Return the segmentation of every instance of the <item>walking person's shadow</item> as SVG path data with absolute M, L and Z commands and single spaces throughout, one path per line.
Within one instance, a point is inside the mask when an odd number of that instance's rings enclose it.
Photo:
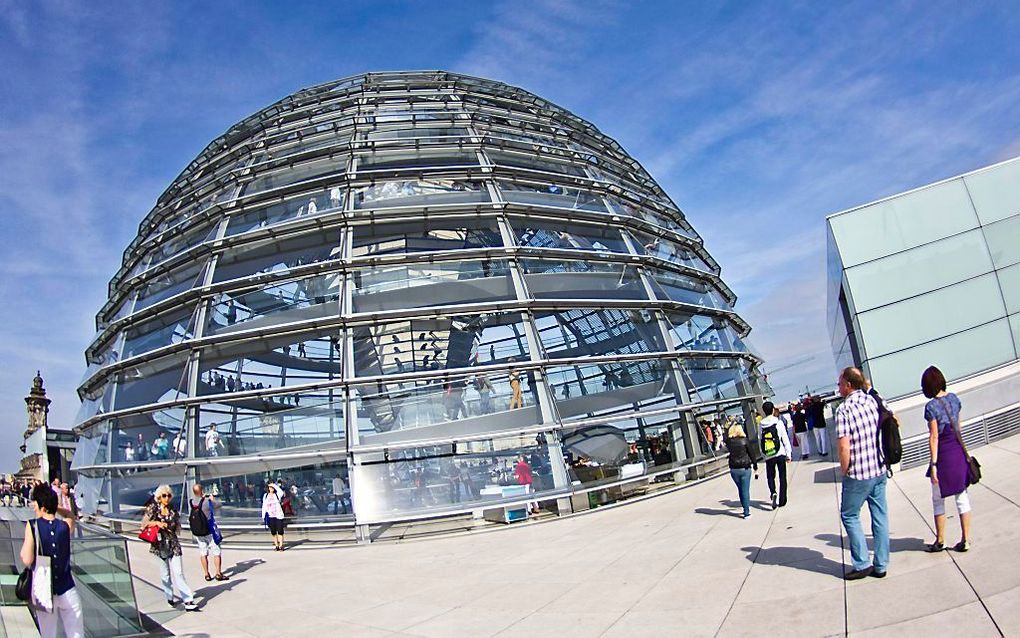
M 909 551 L 923 551 L 927 548 L 924 539 L 913 537 L 905 537 L 903 538 L 890 538 L 890 553 L 904 552 Z M 818 534 L 814 538 L 826 542 L 829 546 L 838 547 L 842 547 L 846 544 L 846 549 L 849 551 L 848 541 L 837 534 Z M 873 539 L 870 535 L 866 538 L 869 550 L 873 551 Z
M 762 547 L 748 546 L 740 549 L 747 553 L 746 558 L 753 563 L 760 565 L 771 565 L 782 566 L 834 576 L 839 578 L 843 577 L 844 568 L 842 563 L 826 557 L 819 551 L 803 547 Z
M 223 569 L 223 573 L 228 577 L 232 577 L 247 571 L 252 568 L 265 563 L 266 561 L 261 558 L 256 558 L 238 562 L 233 565 Z

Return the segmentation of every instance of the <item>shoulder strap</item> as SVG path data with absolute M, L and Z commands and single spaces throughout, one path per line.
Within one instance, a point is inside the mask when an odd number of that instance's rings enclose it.
M 950 418 L 950 427 L 954 432 L 964 452 L 966 458 L 969 460 L 970 455 L 959 428 L 958 419 L 953 417 L 950 407 L 944 400 L 944 397 L 935 397 L 940 400 L 940 403 L 946 411 L 947 414 Z
M 41 545 L 40 534 L 38 528 L 38 519 L 34 519 L 32 523 L 32 530 L 34 541 L 35 548 L 36 552 L 36 556 L 42 556 L 42 550 Z

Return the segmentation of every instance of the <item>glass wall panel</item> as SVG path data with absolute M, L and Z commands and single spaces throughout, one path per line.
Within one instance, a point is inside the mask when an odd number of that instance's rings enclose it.
M 355 373 L 359 376 L 402 373 L 426 370 L 457 369 L 475 366 L 526 360 L 530 357 L 521 313 L 495 313 L 483 315 L 464 315 L 433 319 L 413 319 L 353 328 Z
M 214 334 L 308 320 L 339 316 L 339 298 L 343 273 L 330 273 L 281 283 L 252 290 L 217 293 L 213 300 L 208 317 L 206 334 Z
M 996 273 L 1005 304 L 1006 312 L 1010 314 L 1020 312 L 1020 263 L 998 271 Z
M 1004 164 L 974 173 L 963 178 L 982 224 L 986 224 L 1011 216 L 1020 214 L 1020 162 L 1013 160 Z
M 464 260 L 455 262 L 428 262 L 364 267 L 354 271 L 353 307 L 355 313 L 507 300 L 514 298 L 514 291 L 508 264 L 505 260 Z
M 257 228 L 263 228 L 305 217 L 312 217 L 335 212 L 343 208 L 343 190 L 337 185 L 324 190 L 302 195 L 284 201 L 234 214 L 230 218 L 226 232 L 227 237 Z
M 622 418 L 611 423 L 563 429 L 561 433 L 563 453 L 568 466 L 568 474 L 572 483 L 588 487 L 602 483 L 610 483 L 623 479 L 641 476 L 656 469 L 674 463 L 678 458 L 674 452 L 673 431 L 681 426 L 676 415 L 661 415 L 655 418 Z M 600 492 L 590 495 L 600 505 L 624 496 L 619 487 L 606 493 Z
M 346 155 L 341 155 L 337 157 L 321 159 L 290 167 L 286 167 L 271 173 L 256 177 L 243 188 L 243 195 L 248 195 L 305 181 L 333 174 L 342 174 L 347 171 L 348 160 Z
M 714 309 L 729 310 L 729 305 L 721 293 L 711 284 L 688 276 L 667 272 L 655 272 L 652 285 L 656 295 L 659 299 L 675 301 Z
M 981 229 L 971 231 L 847 269 L 846 276 L 854 297 L 854 303 L 858 312 L 862 312 L 950 285 L 992 271 L 992 266 Z
M 172 355 L 126 368 L 117 374 L 115 393 L 115 409 L 120 410 L 153 403 L 180 399 L 188 397 L 187 352 L 179 352 Z
M 849 267 L 940 239 L 978 227 L 978 220 L 962 180 L 953 180 L 855 210 L 852 214 L 838 215 L 828 219 L 845 264 Z
M 499 181 L 499 186 L 504 200 L 508 202 L 529 205 L 538 205 L 585 210 L 595 212 L 606 212 L 605 203 L 600 195 L 586 190 L 553 184 L 544 185 Z
M 501 372 L 480 372 L 475 375 L 413 381 L 378 382 L 356 386 L 354 395 L 357 412 L 357 425 L 363 443 L 371 443 L 375 435 L 403 430 L 420 429 L 458 422 L 466 433 L 531 425 L 538 422 L 536 386 L 531 373 L 513 369 Z M 446 435 L 455 428 L 432 427 L 429 431 L 423 431 L 421 436 L 429 436 L 433 431 Z
M 547 377 L 560 417 L 565 420 L 584 417 L 592 417 L 631 411 L 638 408 L 645 409 L 671 407 L 676 405 L 675 390 L 668 362 L 660 360 L 647 360 L 551 367 L 547 372 Z
M 1009 325 L 1012 333 L 1015 351 L 1020 357 L 1020 314 L 1014 314 L 1009 316 Z
M 480 508 L 494 506 L 498 502 L 521 497 L 528 493 L 519 483 L 521 473 L 530 470 L 534 491 L 540 493 L 554 488 L 547 439 L 555 434 L 550 434 L 525 435 L 431 446 L 390 450 L 388 455 L 376 454 L 363 455 L 366 460 L 358 466 L 355 497 L 359 520 L 381 520 L 400 517 L 419 511 L 440 508 L 458 509 L 473 506 Z M 518 464 L 523 457 L 528 467 Z
M 144 505 L 151 497 L 158 486 L 164 484 L 169 485 L 173 493 L 172 501 L 175 507 L 180 507 L 189 495 L 185 496 L 185 464 L 165 463 L 159 466 L 142 467 L 135 469 L 120 469 L 110 471 L 110 479 L 106 483 L 113 501 L 107 506 L 100 505 L 101 510 L 116 513 L 120 517 L 132 519 L 140 521 L 144 513 Z
M 550 248 L 569 250 L 595 251 L 601 253 L 628 253 L 627 247 L 619 230 L 610 226 L 577 224 L 537 219 L 512 217 L 510 221 L 518 244 L 523 247 Z
M 671 327 L 669 335 L 676 350 L 711 351 L 748 352 L 747 348 L 728 321 L 724 318 L 686 313 L 673 312 L 666 315 Z
M 589 176 L 584 167 L 565 162 L 555 161 L 546 156 L 541 159 L 537 157 L 494 151 L 489 150 L 487 154 L 491 162 L 497 165 L 514 167 L 546 172 L 557 173 L 585 178 Z
M 468 136 L 468 129 L 461 127 L 417 127 L 413 128 L 380 128 L 366 132 L 365 137 L 368 141 L 377 142 L 396 140 L 406 141 L 411 140 L 419 140 L 442 141 L 449 138 L 458 138 Z
M 204 271 L 205 261 L 200 260 L 169 271 L 151 276 L 140 287 L 137 301 L 134 307 L 134 312 L 143 309 L 201 284 Z
M 929 293 L 857 315 L 869 359 L 967 329 L 1005 316 L 1005 310 L 998 282 L 994 274 L 988 274 Z
M 375 171 L 431 167 L 460 166 L 478 166 L 478 158 L 476 153 L 464 151 L 426 151 L 411 150 L 395 152 L 382 152 L 358 156 L 358 173 Z
M 472 249 L 503 246 L 496 218 L 486 219 L 419 221 L 353 226 L 352 257 L 365 257 L 378 255 Z
M 749 365 L 745 360 L 734 358 L 690 358 L 680 360 L 681 375 L 688 388 L 692 402 L 704 402 L 753 396 L 760 393 Z
M 329 147 L 345 147 L 351 139 L 351 131 L 336 131 L 326 135 L 307 135 L 302 139 L 290 140 L 280 143 L 274 140 L 271 144 L 269 151 L 262 160 L 278 159 L 317 149 Z
M 712 268 L 699 256 L 691 249 L 675 242 L 640 231 L 631 231 L 638 243 L 642 252 L 647 255 L 706 272 L 712 272 Z
M 572 358 L 588 356 L 635 354 L 647 352 L 663 352 L 665 348 L 655 315 L 645 310 L 610 309 L 573 309 L 555 312 L 539 312 L 535 314 L 535 321 L 546 355 L 550 358 Z
M 636 267 L 622 264 L 587 261 L 540 259 L 524 259 L 525 278 L 532 296 L 538 299 L 548 298 L 555 299 L 648 299 Z
M 148 251 L 131 272 L 129 276 L 133 276 L 148 268 L 156 266 L 181 253 L 215 236 L 217 223 L 210 223 L 169 238 L 154 247 L 143 249 Z
M 234 456 L 267 453 L 288 448 L 314 445 L 319 449 L 328 442 L 342 448 L 341 442 L 345 437 L 343 388 L 327 388 L 294 393 L 242 398 L 201 405 L 199 411 L 199 449 L 195 455 L 202 457 Z
M 161 315 L 149 321 L 132 327 L 127 330 L 123 353 L 124 358 L 135 356 L 158 348 L 177 343 L 193 338 L 194 334 L 194 307 L 187 307 L 180 310 Z
M 207 476 L 212 469 L 237 472 L 239 467 L 234 465 L 217 468 L 201 468 L 199 479 L 207 493 L 215 495 L 218 501 L 217 519 L 221 521 L 241 521 L 249 523 L 261 520 L 261 503 L 268 482 L 283 487 L 290 496 L 295 518 L 304 523 L 352 515 L 349 471 L 345 460 L 318 461 L 307 460 L 303 461 L 289 461 L 290 465 L 297 463 L 308 463 L 297 467 L 274 463 L 244 464 L 241 468 L 250 467 L 250 471 L 226 476 L 215 475 Z
M 173 407 L 120 417 L 113 420 L 110 429 L 112 453 L 112 462 L 119 463 L 161 461 L 183 458 L 188 455 L 187 439 L 180 434 L 185 431 L 186 411 L 184 407 Z
M 341 378 L 341 359 L 338 347 L 338 328 L 334 334 L 311 333 L 283 335 L 251 341 L 234 342 L 212 346 L 202 353 L 200 366 L 199 395 L 206 395 L 267 389 Z
M 929 365 L 937 365 L 949 380 L 958 379 L 1015 359 L 1016 355 L 1008 321 L 1004 319 L 886 356 L 869 359 L 868 364 L 870 368 L 874 385 L 887 399 L 920 391 L 920 375 Z M 905 432 L 904 436 L 922 431 L 923 423 L 916 427 L 917 432 Z M 908 430 L 915 427 L 910 424 Z
M 993 262 L 996 268 L 1002 268 L 1020 262 L 1020 215 L 1008 218 L 983 227 L 982 230 Z
M 394 206 L 429 206 L 434 205 L 489 202 L 489 194 L 482 183 L 463 180 L 434 178 L 430 179 L 388 181 L 357 189 L 354 193 L 354 209 L 389 207 Z
M 610 211 L 617 214 L 633 217 L 691 238 L 699 237 L 690 230 L 673 219 L 663 211 L 658 211 L 650 207 L 650 205 L 642 206 L 635 202 L 611 196 L 606 199 L 610 205 Z
M 340 229 L 335 228 L 303 235 L 299 237 L 283 240 L 269 240 L 241 246 L 232 249 L 222 255 L 217 263 L 213 279 L 214 283 L 247 276 L 287 270 L 296 267 L 338 259 L 340 255 Z

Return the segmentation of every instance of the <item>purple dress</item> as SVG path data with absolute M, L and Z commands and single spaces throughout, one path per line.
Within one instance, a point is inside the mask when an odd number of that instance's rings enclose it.
M 944 396 L 932 399 L 925 406 L 924 417 L 927 423 L 934 419 L 938 422 L 938 439 L 937 476 L 942 497 L 946 497 L 958 495 L 967 489 L 968 469 L 968 460 L 955 430 L 958 426 L 961 404 L 956 394 L 948 393 Z

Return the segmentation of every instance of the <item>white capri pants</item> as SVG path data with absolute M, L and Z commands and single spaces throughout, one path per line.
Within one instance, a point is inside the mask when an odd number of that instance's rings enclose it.
M 941 494 L 939 484 L 932 484 L 932 499 L 934 514 L 936 516 L 945 516 L 945 500 Z M 966 490 L 954 497 L 958 514 L 962 515 L 971 511 L 971 504 Z
M 81 601 L 77 589 L 73 587 L 62 595 L 53 595 L 53 611 L 49 612 L 37 610 L 37 616 L 41 638 L 56 638 L 58 634 L 57 630 L 59 617 L 63 625 L 64 635 L 68 638 L 80 638 L 84 637 L 83 624 L 83 614 Z

